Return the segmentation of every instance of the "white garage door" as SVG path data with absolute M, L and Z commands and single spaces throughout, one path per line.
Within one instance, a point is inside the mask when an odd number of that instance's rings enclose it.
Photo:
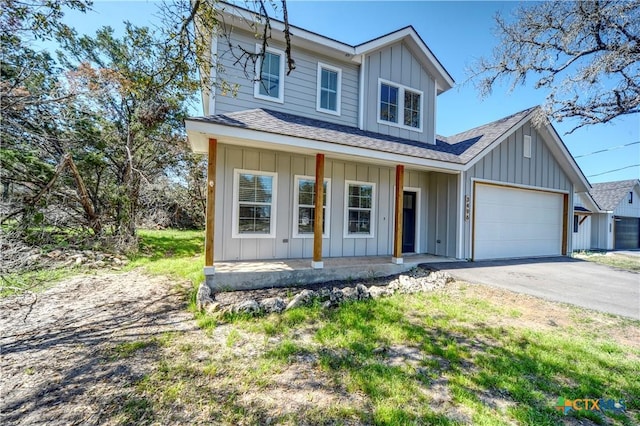
M 474 237 L 474 260 L 556 255 L 560 255 L 562 251 L 563 219 L 563 195 L 561 194 L 481 184 L 477 183 L 475 192 Z

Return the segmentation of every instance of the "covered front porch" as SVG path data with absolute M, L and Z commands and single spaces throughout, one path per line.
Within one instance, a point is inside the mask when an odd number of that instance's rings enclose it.
M 290 259 L 259 261 L 222 261 L 216 263 L 215 274 L 206 274 L 207 285 L 214 291 L 243 290 L 273 287 L 285 287 L 320 283 L 341 280 L 357 280 L 389 276 L 402 273 L 422 264 L 441 262 L 455 262 L 460 260 L 452 258 L 423 254 L 404 255 L 404 262 L 400 264 L 391 263 L 389 256 L 373 256 L 324 258 L 324 269 L 313 268 L 309 259 Z

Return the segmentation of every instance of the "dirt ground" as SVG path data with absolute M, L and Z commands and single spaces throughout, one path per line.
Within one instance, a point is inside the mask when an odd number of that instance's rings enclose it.
M 144 351 L 148 359 L 133 363 L 127 359 L 111 362 L 110 351 L 125 343 L 160 336 L 165 332 L 198 333 L 192 315 L 186 311 L 182 294 L 175 284 L 164 277 L 150 277 L 134 272 L 77 277 L 65 281 L 40 294 L 0 299 L 0 344 L 2 352 L 0 386 L 0 424 L 98 424 L 103 422 L 102 413 L 118 399 L 118 394 L 153 367 L 153 351 Z
M 4 425 L 46 424 L 51 425 L 88 424 L 111 424 L 123 422 L 117 415 L 122 403 L 135 393 L 133 387 L 146 375 L 157 369 L 161 356 L 186 357 L 185 363 L 212 362 L 221 368 L 228 368 L 265 350 L 266 343 L 240 337 L 243 345 L 228 344 L 238 331 L 229 326 L 218 326 L 212 334 L 197 328 L 193 315 L 186 310 L 184 293 L 187 283 L 177 283 L 165 277 L 149 277 L 136 270 L 125 273 L 81 276 L 66 280 L 37 295 L 0 299 L 1 360 L 0 393 L 0 423 Z M 268 394 L 256 389 L 234 389 L 241 396 L 237 403 L 264 413 L 303 412 L 309 407 L 323 404 L 353 406 L 365 404 L 359 396 L 327 385 L 331 381 L 309 366 L 311 361 L 302 359 L 281 372 L 281 379 L 272 385 Z M 443 291 L 499 301 L 505 307 L 518 313 L 493 319 L 494 325 L 533 327 L 549 329 L 571 325 L 574 315 L 574 308 L 532 297 L 494 288 L 452 282 Z M 204 408 L 195 404 L 182 412 L 166 412 L 164 417 L 154 419 L 157 424 L 205 424 L 213 407 Z M 638 326 L 611 330 L 611 338 L 633 347 L 640 345 L 640 332 Z M 172 336 L 171 345 L 162 347 L 151 345 L 135 352 L 134 356 L 118 356 L 118 350 L 126 350 L 128 344 L 160 340 L 168 334 Z M 207 389 L 215 389 L 218 398 L 237 384 L 218 381 L 217 377 L 200 377 Z M 607 321 L 616 322 L 615 318 L 594 314 L 595 326 L 608 326 Z M 312 338 L 300 329 L 302 340 Z

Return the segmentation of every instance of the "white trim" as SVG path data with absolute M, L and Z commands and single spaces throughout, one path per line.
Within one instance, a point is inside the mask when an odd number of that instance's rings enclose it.
M 214 266 L 205 266 L 203 270 L 205 276 L 211 276 L 215 275 L 216 267 Z
M 344 207 L 343 238 L 375 238 L 376 213 L 376 183 L 372 182 L 357 181 L 351 180 L 345 180 Z M 349 206 L 348 202 L 349 194 L 349 185 L 372 186 L 370 217 L 370 234 L 350 234 L 348 228 L 348 220 Z
M 479 178 L 473 178 L 471 180 L 472 186 L 474 182 L 482 184 L 490 184 L 508 187 L 531 190 L 546 192 L 562 194 L 570 194 L 570 191 L 551 188 L 541 187 L 528 185 L 518 184 L 502 181 L 491 180 Z
M 243 169 L 234 169 L 233 190 L 232 219 L 232 238 L 243 239 L 253 238 L 257 239 L 268 238 L 275 238 L 276 228 L 277 196 L 277 172 L 271 172 Z M 239 178 L 240 174 L 247 174 L 268 176 L 272 177 L 272 196 L 270 205 L 271 207 L 270 230 L 269 234 L 247 233 L 240 233 L 239 230 L 238 212 L 239 200 Z
M 217 74 L 218 58 L 217 54 L 218 46 L 218 40 L 217 27 L 212 32 L 212 42 L 210 56 L 210 67 L 211 65 L 210 74 L 209 105 L 207 115 L 215 115 L 215 105 L 217 90 Z
M 403 259 L 401 256 L 400 258 L 392 257 L 392 259 L 391 261 L 393 264 L 400 265 L 404 263 L 403 260 Z
M 377 92 L 377 109 L 376 118 L 378 124 L 387 125 L 421 133 L 423 132 L 424 116 L 424 93 L 420 90 L 384 79 L 378 77 Z M 384 84 L 398 89 L 398 104 L 397 106 L 398 110 L 397 114 L 398 119 L 397 123 L 383 120 L 380 118 L 381 90 L 381 85 Z M 415 127 L 409 126 L 404 124 L 404 99 L 405 91 L 409 91 L 420 95 L 420 127 Z
M 458 244 L 456 257 L 459 259 L 464 259 L 464 243 L 465 221 L 466 206 L 465 202 L 464 185 L 464 172 L 460 172 L 458 175 L 458 187 L 459 197 L 458 201 L 459 205 L 458 208 Z M 470 223 L 471 221 L 471 211 L 469 221 Z
M 319 152 L 331 153 L 333 157 L 353 161 L 355 157 L 360 157 L 359 161 L 394 167 L 398 164 L 410 165 L 451 174 L 461 170 L 466 166 L 460 164 L 399 154 L 395 154 L 364 148 L 360 148 L 303 138 L 234 127 L 186 119 L 185 122 L 189 140 L 192 148 L 197 153 L 206 153 L 209 134 L 217 135 L 219 143 L 239 144 L 243 146 L 270 149 L 274 149 L 274 145 L 282 149 L 295 149 L 297 153 L 306 153 L 314 155 Z
M 315 262 L 317 261 L 312 261 L 311 264 L 312 269 L 323 269 L 323 261 Z
M 361 56 L 361 60 L 359 76 L 359 84 L 358 91 L 359 89 L 358 114 L 358 127 L 360 130 L 364 130 L 364 110 L 365 88 L 364 90 L 365 82 L 365 65 L 366 57 L 363 53 Z
M 258 99 L 280 103 L 284 103 L 284 85 L 285 75 L 284 71 L 285 63 L 285 55 L 284 51 L 269 46 L 265 49 L 269 53 L 279 55 L 279 78 L 278 97 L 273 97 L 260 94 L 261 76 L 261 61 L 256 63 L 256 74 L 254 82 L 254 97 Z M 256 44 L 256 52 L 257 54 L 261 53 L 262 48 L 262 44 Z
M 416 187 L 411 187 L 403 186 L 403 192 L 412 192 L 416 193 L 416 217 L 415 242 L 415 253 L 421 253 L 420 238 L 420 234 L 421 228 L 420 224 L 421 218 L 421 214 L 422 188 Z M 392 206 L 394 212 L 395 210 L 395 197 L 393 197 Z M 393 190 L 395 194 L 395 185 L 393 185 Z
M 315 176 L 294 175 L 294 192 L 293 215 L 293 227 L 292 238 L 303 238 L 314 239 L 314 233 L 304 234 L 300 234 L 298 230 L 299 210 L 299 181 L 303 179 L 315 182 Z M 327 185 L 327 190 L 326 205 L 324 206 L 325 212 L 325 222 L 324 231 L 322 235 L 323 239 L 329 238 L 331 205 L 330 201 L 331 199 L 331 178 L 324 178 L 324 181 Z
M 318 62 L 317 71 L 317 89 L 316 110 L 320 112 L 340 116 L 341 114 L 341 97 L 342 75 L 342 68 L 337 67 L 320 62 Z M 336 110 L 326 109 L 321 107 L 321 74 L 323 69 L 337 73 L 336 105 Z

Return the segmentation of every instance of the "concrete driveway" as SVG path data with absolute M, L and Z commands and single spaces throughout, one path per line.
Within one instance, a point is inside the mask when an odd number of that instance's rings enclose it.
M 607 266 L 565 257 L 550 258 L 468 262 L 436 263 L 427 266 L 448 272 L 459 280 L 498 287 L 513 291 L 532 295 L 553 301 L 562 302 L 617 315 L 640 319 L 640 274 L 614 269 Z

